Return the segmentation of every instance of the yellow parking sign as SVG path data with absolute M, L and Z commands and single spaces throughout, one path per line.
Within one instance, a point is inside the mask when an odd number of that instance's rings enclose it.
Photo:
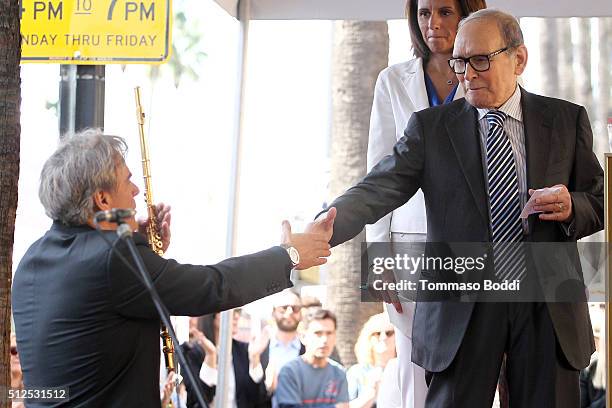
M 147 63 L 155 64 L 164 62 L 169 58 L 171 39 L 171 0 L 20 0 L 21 35 L 22 39 L 22 62 L 32 62 L 74 64 Z

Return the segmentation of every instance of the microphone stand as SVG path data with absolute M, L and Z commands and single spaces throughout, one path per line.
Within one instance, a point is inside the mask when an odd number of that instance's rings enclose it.
M 163 324 L 167 327 L 169 333 L 174 343 L 178 345 L 179 343 L 170 320 L 170 315 L 158 294 L 152 282 L 142 258 L 137 249 L 133 240 L 131 227 L 118 217 L 117 222 L 118 226 L 116 232 L 119 239 L 125 242 L 137 267 L 137 273 L 134 269 L 121 253 L 115 247 L 106 237 L 99 228 L 98 223 L 94 221 L 97 230 L 123 263 L 134 273 L 140 277 L 151 297 Z M 196 381 L 196 378 L 187 362 L 182 350 L 179 346 L 175 348 L 180 363 L 183 367 L 187 378 L 192 385 L 198 401 L 201 407 L 208 408 L 208 405 L 202 395 L 199 385 Z

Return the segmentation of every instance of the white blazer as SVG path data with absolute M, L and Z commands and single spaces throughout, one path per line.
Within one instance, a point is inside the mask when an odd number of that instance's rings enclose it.
M 394 146 L 401 137 L 413 112 L 419 111 L 429 107 L 429 103 L 424 79 L 423 62 L 420 57 L 412 60 L 391 66 L 380 72 L 376 83 L 373 104 L 371 115 L 367 159 L 367 166 L 368 172 L 385 156 L 391 154 Z M 406 204 L 383 217 L 374 224 L 366 226 L 366 237 L 369 242 L 389 242 L 391 233 L 426 233 L 426 215 L 423 194 L 420 189 Z M 455 100 L 464 97 L 464 90 L 459 86 L 454 97 Z

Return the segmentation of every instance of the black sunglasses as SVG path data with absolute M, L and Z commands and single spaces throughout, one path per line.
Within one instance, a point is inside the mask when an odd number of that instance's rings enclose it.
M 394 330 L 389 330 L 385 331 L 376 331 L 372 333 L 372 336 L 376 337 L 380 337 L 382 333 L 385 333 L 386 337 L 390 337 L 394 335 Z

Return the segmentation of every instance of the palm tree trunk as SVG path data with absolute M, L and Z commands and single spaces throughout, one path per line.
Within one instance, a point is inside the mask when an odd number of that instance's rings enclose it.
M 388 65 L 388 38 L 387 22 L 340 21 L 335 23 L 332 74 L 332 102 L 333 108 L 331 146 L 331 172 L 330 193 L 332 197 L 337 197 L 366 174 L 366 158 L 370 116 L 374 87 L 378 73 Z M 357 335 L 362 325 L 369 316 L 382 311 L 380 303 L 361 303 L 359 286 L 361 278 L 361 243 L 366 240 L 363 232 L 354 239 L 336 248 L 329 264 L 327 276 L 327 288 L 330 307 L 337 315 L 338 320 L 337 337 L 337 346 L 343 363 L 348 366 L 356 362 L 353 350 Z
M 20 37 L 19 2 L 12 0 L 0 0 L 0 326 L 1 330 L 0 349 L 2 353 L 0 361 L 0 386 L 4 391 L 10 384 L 10 317 L 11 313 L 10 302 L 10 292 L 12 276 L 12 255 L 18 192 L 20 142 Z M 7 393 L 3 392 L 0 398 L 0 408 L 8 407 Z
M 611 145 L 607 129 L 607 122 L 609 117 L 612 117 L 612 109 L 611 86 L 612 86 L 610 62 L 612 61 L 612 20 L 605 18 L 598 18 L 599 28 L 599 54 L 600 58 L 598 66 L 598 94 L 596 106 L 596 117 L 598 125 L 594 133 L 599 136 L 596 140 L 595 145 L 596 152 L 601 161 L 603 159 L 603 153 L 611 151 Z
M 541 40 L 541 66 L 543 82 L 543 91 L 544 95 L 554 97 L 559 97 L 560 93 L 559 68 L 558 41 L 558 29 L 556 19 L 550 18 L 544 18 Z
M 574 27 L 576 42 L 574 43 L 575 79 L 575 83 L 576 102 L 584 106 L 587 110 L 590 116 L 594 118 L 593 105 L 593 89 L 591 83 L 591 31 L 589 18 L 578 18 Z
M 570 20 L 567 18 L 557 19 L 558 43 L 558 65 L 560 94 L 559 97 L 566 100 L 574 101 L 575 98 L 573 82 L 569 79 L 573 77 L 573 58 L 572 41 Z

